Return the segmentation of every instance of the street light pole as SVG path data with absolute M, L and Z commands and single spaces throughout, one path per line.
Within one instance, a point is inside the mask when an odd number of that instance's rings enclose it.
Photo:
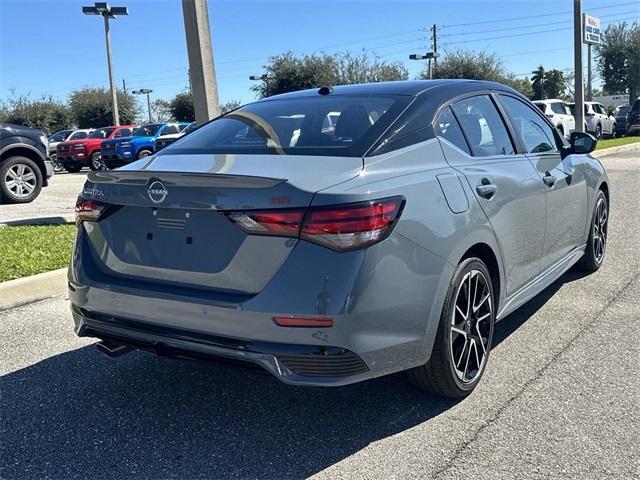
M 97 2 L 92 6 L 82 6 L 82 12 L 86 15 L 99 15 L 103 17 L 104 23 L 106 46 L 108 70 L 111 94 L 112 99 L 113 121 L 115 126 L 120 125 L 117 98 L 117 92 L 115 82 L 115 76 L 113 70 L 110 37 L 110 29 L 109 20 L 114 19 L 119 15 L 128 15 L 128 7 L 110 7 L 108 3 L 104 2 Z
M 150 95 L 153 91 L 152 89 L 140 88 L 142 89 L 134 90 L 131 92 L 134 94 L 146 94 L 147 99 L 148 113 L 149 123 L 152 123 L 152 119 L 150 101 Z
M 409 59 L 412 60 L 428 60 L 428 78 L 431 79 L 433 74 L 432 62 L 433 60 L 434 66 L 438 55 L 437 53 L 432 51 L 425 54 L 410 54 Z

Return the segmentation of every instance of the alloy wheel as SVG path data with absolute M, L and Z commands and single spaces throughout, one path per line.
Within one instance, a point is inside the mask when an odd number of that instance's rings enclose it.
M 28 165 L 19 163 L 12 166 L 8 169 L 4 179 L 5 184 L 9 191 L 17 198 L 23 199 L 29 197 L 37 187 L 37 177 L 32 168 Z
M 451 318 L 450 339 L 452 362 L 457 377 L 463 384 L 472 383 L 482 372 L 485 366 L 488 353 L 493 311 L 493 306 L 491 292 L 487 279 L 481 271 L 473 269 L 464 276 L 456 294 L 455 305 Z
M 593 255 L 597 264 L 601 263 L 603 259 L 605 251 L 607 238 L 608 214 L 606 202 L 604 198 L 600 198 L 597 203 L 595 212 L 595 216 L 593 224 Z

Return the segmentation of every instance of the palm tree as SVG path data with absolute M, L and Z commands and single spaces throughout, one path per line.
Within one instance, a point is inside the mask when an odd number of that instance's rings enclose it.
M 537 69 L 532 72 L 532 76 L 531 78 L 533 94 L 533 100 L 538 100 L 545 99 L 545 71 L 543 66 L 539 65 Z

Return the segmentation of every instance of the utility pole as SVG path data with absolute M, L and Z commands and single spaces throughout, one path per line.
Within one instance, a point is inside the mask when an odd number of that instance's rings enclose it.
M 582 54 L 582 23 L 581 0 L 574 0 L 574 54 L 575 90 L 574 96 L 575 104 L 575 131 L 580 132 L 584 132 L 584 88 L 583 77 Z
M 190 81 L 194 106 L 196 124 L 201 125 L 219 115 L 219 104 L 211 38 L 206 0 L 182 0 L 182 4 L 189 63 Z
M 83 6 L 82 10 L 85 15 L 99 15 L 103 17 L 104 23 L 106 46 L 109 78 L 112 101 L 113 117 L 113 122 L 115 126 L 120 125 L 117 98 L 117 94 L 115 82 L 115 76 L 113 70 L 110 39 L 110 31 L 109 20 L 114 19 L 119 15 L 128 15 L 128 7 L 110 7 L 108 3 L 104 2 L 97 2 L 92 6 Z
M 587 70 L 587 101 L 592 101 L 592 45 L 588 43 L 587 49 L 588 47 L 588 58 L 587 63 L 588 61 Z
M 126 92 L 126 82 L 124 76 L 122 79 L 123 92 L 127 93 Z
M 437 25 L 433 23 L 432 30 L 432 51 L 434 55 L 433 56 L 433 71 L 435 72 L 437 65 Z M 429 62 L 431 65 L 431 60 Z M 431 79 L 431 75 L 430 73 L 430 77 Z

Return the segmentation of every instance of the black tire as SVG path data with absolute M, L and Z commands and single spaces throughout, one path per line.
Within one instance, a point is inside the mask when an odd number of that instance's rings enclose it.
M 602 127 L 599 123 L 596 127 L 595 131 L 595 135 L 596 139 L 600 139 L 602 135 Z
M 101 159 L 101 155 L 100 151 L 95 151 L 97 152 L 93 152 L 90 158 L 89 166 L 91 170 L 95 171 L 96 170 L 102 170 L 105 168 L 103 163 Z
M 63 171 L 65 169 L 64 168 L 60 162 L 58 162 L 57 158 L 57 154 L 54 153 L 49 156 L 49 158 L 53 164 L 53 168 L 55 173 L 59 173 Z
M 495 319 L 495 297 L 490 274 L 482 259 L 472 257 L 462 261 L 456 269 L 446 295 L 440 320 L 430 359 L 425 365 L 413 369 L 408 372 L 409 380 L 418 388 L 437 395 L 452 398 L 462 398 L 471 393 L 479 382 L 486 368 L 492 342 Z M 471 379 L 465 380 L 470 359 L 479 358 L 471 355 L 472 345 L 476 332 L 485 352 L 482 360 L 478 362 L 474 360 L 476 365 L 475 374 Z M 465 288 L 471 289 L 473 299 L 470 306 L 466 307 L 467 317 L 461 316 L 458 300 L 466 298 Z M 468 344 L 467 363 L 461 379 L 453 356 L 457 354 L 462 361 Z M 487 305 L 489 317 L 474 326 L 469 318 L 475 316 L 487 316 Z M 478 283 L 480 278 L 478 273 L 482 274 L 486 288 L 478 295 Z M 452 323 L 461 318 L 461 323 L 465 325 L 463 330 L 453 328 Z M 477 305 L 479 310 L 475 310 L 478 296 L 486 299 Z M 464 340 L 464 346 L 460 349 L 460 340 Z M 472 290 L 475 277 L 476 291 Z M 480 353 L 477 348 L 475 354 Z
M 590 227 L 589 235 L 584 256 L 580 260 L 578 267 L 583 270 L 589 272 L 594 272 L 598 270 L 603 263 L 606 251 L 606 244 L 608 237 L 608 228 L 609 208 L 606 196 L 602 190 L 599 189 L 594 205 Z M 602 223 L 602 219 L 599 208 L 604 208 L 604 226 Z M 602 243 L 599 245 L 598 237 L 602 239 Z
M 72 173 L 76 173 L 81 171 L 82 167 L 81 165 L 66 165 L 68 166 L 64 166 L 64 168 L 67 172 Z
M 42 188 L 43 182 L 42 172 L 34 161 L 24 156 L 14 156 L 6 159 L 0 163 L 0 196 L 3 202 L 10 203 L 28 203 L 34 200 L 39 194 Z
M 137 157 L 139 159 L 145 158 L 145 157 L 150 155 L 153 153 L 149 150 L 147 149 L 143 149 L 138 152 Z

